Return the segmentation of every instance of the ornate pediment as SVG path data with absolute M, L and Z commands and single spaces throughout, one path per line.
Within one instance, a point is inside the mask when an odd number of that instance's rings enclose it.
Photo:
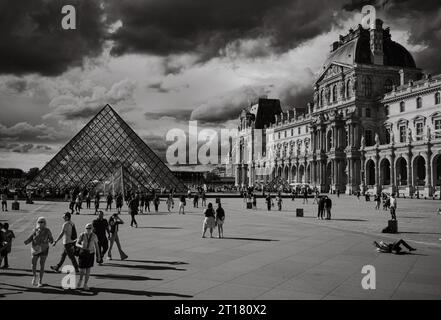
M 348 69 L 349 69 L 349 66 L 343 65 L 345 64 L 332 63 L 322 72 L 316 82 L 317 83 L 318 83 L 322 81 L 342 74 Z

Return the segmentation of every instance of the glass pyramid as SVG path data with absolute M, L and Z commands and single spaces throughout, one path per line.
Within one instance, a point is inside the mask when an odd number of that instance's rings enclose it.
M 75 188 L 93 188 L 99 184 L 104 185 L 116 179 L 122 180 L 120 184 L 125 189 L 142 190 L 166 188 L 166 189 L 175 188 L 177 192 L 186 192 L 186 187 L 182 183 L 147 145 L 127 124 L 115 111 L 110 105 L 106 105 L 69 143 L 65 145 L 59 153 L 49 162 L 45 166 L 27 187 L 58 189 Z

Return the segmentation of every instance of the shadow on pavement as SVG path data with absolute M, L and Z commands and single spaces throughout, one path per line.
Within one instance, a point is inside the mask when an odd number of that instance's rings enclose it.
M 160 229 L 175 230 L 182 229 L 184 228 L 178 227 L 138 227 L 138 229 Z
M 182 271 L 186 271 L 186 269 L 180 269 L 172 267 L 160 266 L 155 266 L 135 265 L 127 265 L 111 263 L 107 263 L 106 266 L 114 267 L 129 268 L 135 269 L 150 270 L 171 270 Z
M 219 239 L 223 239 L 235 240 L 252 241 L 260 241 L 265 242 L 278 241 L 280 240 L 268 239 L 251 238 L 250 238 L 230 237 L 224 237 Z
M 173 261 L 158 261 L 140 260 L 124 260 L 127 262 L 148 263 L 157 264 L 162 264 L 179 265 L 184 265 L 189 264 L 185 262 Z
M 399 232 L 396 234 L 410 234 L 425 235 L 441 235 L 441 233 L 432 233 L 416 232 Z
M 85 296 L 83 297 L 91 296 L 95 296 L 101 293 L 122 294 L 126 295 L 139 296 L 153 297 L 158 296 L 168 296 L 182 298 L 191 298 L 194 296 L 180 294 L 176 293 L 158 292 L 145 291 L 139 290 L 135 290 L 112 288 L 92 288 L 88 291 L 79 290 L 73 289 L 68 289 L 66 290 L 62 288 L 49 285 L 45 285 L 41 288 L 35 287 L 26 287 L 15 285 L 8 284 L 4 283 L 0 283 L 0 284 L 16 288 L 21 291 L 16 293 L 33 292 L 47 294 L 61 294 L 68 295 Z M 13 290 L 12 288 L 7 290 Z M 4 294 L 0 294 L 0 298 L 1 296 Z
M 106 274 L 102 275 L 91 275 L 94 277 L 98 279 L 107 279 L 120 280 L 139 281 L 145 281 L 149 280 L 160 281 L 164 279 L 155 278 L 151 278 L 142 276 L 130 275 L 121 275 L 109 274 Z

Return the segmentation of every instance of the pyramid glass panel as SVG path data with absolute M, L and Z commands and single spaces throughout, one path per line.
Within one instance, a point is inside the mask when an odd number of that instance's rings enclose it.
M 146 144 L 124 121 L 110 106 L 107 105 L 45 166 L 28 186 L 36 188 L 64 189 L 69 188 L 88 188 L 101 183 L 103 184 L 111 178 L 114 182 L 116 173 L 124 188 L 141 190 L 146 189 L 174 188 L 179 192 L 185 192 L 186 188 L 182 182 L 172 174 L 170 170 Z

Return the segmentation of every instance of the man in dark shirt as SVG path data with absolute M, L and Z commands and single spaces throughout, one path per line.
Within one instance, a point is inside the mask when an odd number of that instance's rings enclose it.
M 327 215 L 326 220 L 331 220 L 331 213 L 332 205 L 332 201 L 329 197 L 325 197 L 324 203 L 324 207 Z
M 109 193 L 107 197 L 107 201 L 106 212 L 108 209 L 112 210 L 113 197 L 111 193 Z
M 323 219 L 324 213 L 324 209 L 325 201 L 323 197 L 322 196 L 318 202 L 318 214 L 317 219 Z
M 97 236 L 100 249 L 102 255 L 99 259 L 99 264 L 101 265 L 103 261 L 104 254 L 107 252 L 108 248 L 108 237 L 110 236 L 108 220 L 104 219 L 104 213 L 101 211 L 99 211 L 98 219 L 94 220 L 93 222 L 93 226 L 94 232 Z

